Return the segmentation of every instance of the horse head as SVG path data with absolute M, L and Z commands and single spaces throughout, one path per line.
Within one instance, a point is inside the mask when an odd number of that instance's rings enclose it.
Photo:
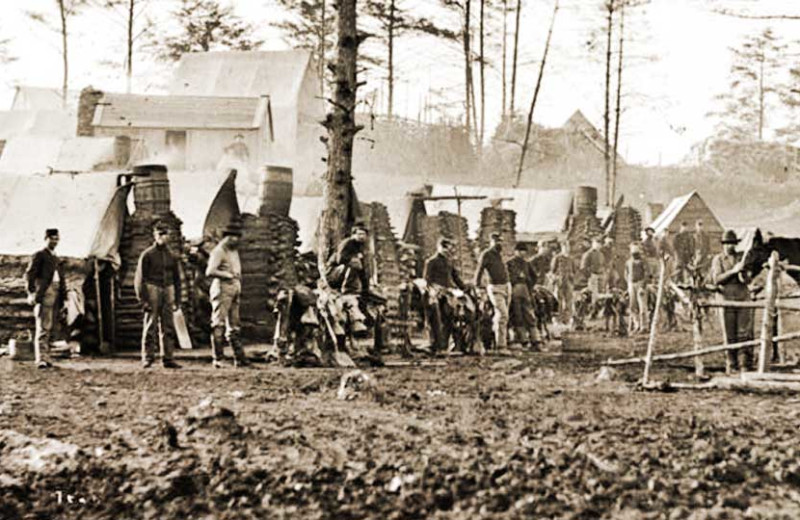
M 750 276 L 754 278 L 762 271 L 772 252 L 769 242 L 764 240 L 760 229 L 756 229 L 752 241 L 750 245 L 743 255 L 742 262 L 744 269 Z

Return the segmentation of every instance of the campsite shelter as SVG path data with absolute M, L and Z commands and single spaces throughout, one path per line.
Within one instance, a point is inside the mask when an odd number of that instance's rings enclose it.
M 327 155 L 325 145 L 319 141 L 325 130 L 320 123 L 325 117 L 326 108 L 321 96 L 321 82 L 317 65 L 308 51 L 302 50 L 284 51 L 232 51 L 189 53 L 183 55 L 173 75 L 169 88 L 169 96 L 193 96 L 227 98 L 246 98 L 257 99 L 267 95 L 270 100 L 275 139 L 261 163 L 290 167 L 295 173 L 295 192 L 301 192 L 314 179 L 319 177 L 325 166 L 321 159 Z
M 113 277 L 111 273 L 120 265 L 119 248 L 130 185 L 119 186 L 116 173 L 97 173 L 76 175 L 42 175 L 4 176 L 0 189 L 0 262 L 0 273 L 4 283 L 2 289 L 15 297 L 0 300 L 0 320 L 5 324 L 2 328 L 3 335 L 9 335 L 34 326 L 30 308 L 18 307 L 19 297 L 24 301 L 25 291 L 22 276 L 32 254 L 43 247 L 44 230 L 48 228 L 59 228 L 61 237 L 56 253 L 65 260 L 68 287 L 81 295 L 77 300 L 91 299 L 96 302 L 96 292 L 90 289 L 100 290 L 106 316 L 110 315 L 113 302 Z M 85 283 L 97 266 L 105 273 L 98 288 L 94 283 Z M 105 320 L 104 325 L 104 339 L 113 337 L 113 320 Z
M 461 205 L 461 215 L 467 220 L 470 237 L 476 237 L 480 226 L 481 210 L 498 202 L 502 208 L 516 211 L 516 225 L 517 241 L 522 242 L 544 241 L 565 238 L 573 208 L 573 199 L 574 195 L 572 190 L 542 190 L 503 188 L 483 186 L 463 186 L 434 184 L 430 192 L 431 197 L 456 196 L 485 196 L 480 200 L 462 200 Z M 458 205 L 456 200 L 424 201 L 426 215 L 435 215 L 442 211 L 458 214 Z
M 720 241 L 725 229 L 719 220 L 696 190 L 690 193 L 673 199 L 664 210 L 650 225 L 655 231 L 658 236 L 668 229 L 673 234 L 678 232 L 682 221 L 686 223 L 690 231 L 694 231 L 695 222 L 702 220 L 704 228 L 709 237 L 712 251 L 716 252 L 721 251 Z
M 249 180 L 253 185 L 257 185 L 259 167 L 269 161 L 271 150 L 274 146 L 273 121 L 269 96 L 251 97 L 228 97 L 124 94 L 104 93 L 93 114 L 92 131 L 95 136 L 130 138 L 130 154 L 134 162 L 152 162 L 164 164 L 172 171 L 208 172 L 230 166 L 239 169 L 243 182 Z M 84 96 L 92 96 L 93 92 L 86 92 Z
M 27 174 L 46 174 L 50 172 L 75 174 L 81 172 L 104 171 L 116 169 L 126 166 L 128 155 L 120 146 L 118 139 L 111 137 L 102 138 L 80 137 L 67 138 L 50 136 L 35 136 L 27 135 L 14 138 L 7 142 L 0 159 L 0 175 L 17 174 L 23 172 Z

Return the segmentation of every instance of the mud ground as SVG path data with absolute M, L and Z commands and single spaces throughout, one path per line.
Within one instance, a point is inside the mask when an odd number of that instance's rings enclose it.
M 675 519 L 800 518 L 800 396 L 717 391 L 648 392 L 635 389 L 641 367 L 616 371 L 611 381 L 596 380 L 602 359 L 643 353 L 645 338 L 617 339 L 598 332 L 578 334 L 540 354 L 516 352 L 512 357 L 450 358 L 441 363 L 365 370 L 371 380 L 342 401 L 337 396 L 343 370 L 282 368 L 259 363 L 254 369 L 212 371 L 206 359 L 183 359 L 184 370 L 141 369 L 134 358 L 65 360 L 53 371 L 39 372 L 29 364 L 0 359 L 0 518 L 229 519 L 240 518 L 413 519 L 540 518 Z M 692 380 L 691 365 L 656 366 L 655 379 Z M 659 350 L 684 349 L 691 337 L 686 333 L 661 338 Z M 706 360 L 721 367 L 722 356 Z

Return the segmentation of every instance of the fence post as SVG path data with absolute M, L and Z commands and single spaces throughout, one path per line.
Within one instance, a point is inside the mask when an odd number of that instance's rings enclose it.
M 649 374 L 652 362 L 653 352 L 658 323 L 664 288 L 665 276 L 665 261 L 663 257 L 660 260 L 660 272 L 654 312 L 651 324 L 650 332 L 645 361 L 644 374 L 643 372 L 642 384 L 647 385 L 649 381 Z
M 773 317 L 775 313 L 775 306 L 777 293 L 776 288 L 778 253 L 773 251 L 769 259 L 769 271 L 767 279 L 766 292 L 766 300 L 762 322 L 759 357 L 758 364 L 758 373 L 764 373 L 766 370 L 768 350 L 768 345 L 771 345 L 772 339 Z
M 692 297 L 693 337 L 693 349 L 697 351 L 703 348 L 702 327 L 702 320 L 701 309 L 698 304 L 696 290 L 694 290 Z M 702 359 L 699 356 L 694 358 L 695 366 L 695 374 L 699 377 L 703 376 L 704 370 Z

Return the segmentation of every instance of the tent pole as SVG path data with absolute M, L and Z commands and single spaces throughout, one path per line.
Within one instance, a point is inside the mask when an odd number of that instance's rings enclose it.
M 100 352 L 105 354 L 103 343 L 103 320 L 102 305 L 99 275 L 99 263 L 96 258 L 94 261 L 94 269 L 95 287 L 97 306 L 98 339 Z
M 115 348 L 116 338 L 116 332 L 115 321 L 116 317 L 115 306 L 116 293 L 115 280 L 115 276 L 111 276 L 110 283 L 110 314 L 109 318 L 110 328 L 110 344 L 109 349 L 112 354 Z

